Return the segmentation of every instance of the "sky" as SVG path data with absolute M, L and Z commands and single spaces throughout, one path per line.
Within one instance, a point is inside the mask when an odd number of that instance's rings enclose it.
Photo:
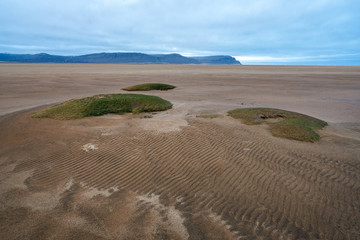
M 179 53 L 186 56 L 224 55 L 232 55 L 244 64 L 269 64 L 360 65 L 360 0 L 354 0 L 156 0 L 0 0 L 0 53 L 45 53 L 63 55 L 76 55 L 103 52 L 128 52 L 157 53 Z

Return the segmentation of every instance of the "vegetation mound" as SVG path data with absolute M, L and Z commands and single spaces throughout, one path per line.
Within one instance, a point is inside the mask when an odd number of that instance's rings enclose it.
M 145 83 L 147 84 L 142 84 L 129 87 L 125 88 L 123 88 L 123 90 L 130 91 L 142 91 L 159 90 L 163 90 L 161 91 L 173 89 L 176 87 L 171 85 L 159 83 Z
M 320 137 L 316 130 L 321 129 L 327 125 L 327 122 L 309 116 L 298 113 L 277 109 L 266 108 L 245 108 L 241 109 L 236 109 L 228 112 L 229 116 L 230 116 L 236 119 L 241 119 L 244 124 L 252 125 L 265 123 L 269 125 L 271 133 L 275 136 L 278 137 L 296 140 L 301 141 L 312 142 L 316 141 L 320 139 Z
M 102 94 L 94 96 L 78 99 L 69 100 L 58 105 L 48 107 L 33 114 L 33 118 L 50 118 L 62 120 L 77 119 L 92 116 L 98 116 L 111 113 L 118 114 L 122 114 L 128 112 L 136 113 L 158 111 L 163 111 L 172 107 L 171 103 L 159 97 L 139 94 Z

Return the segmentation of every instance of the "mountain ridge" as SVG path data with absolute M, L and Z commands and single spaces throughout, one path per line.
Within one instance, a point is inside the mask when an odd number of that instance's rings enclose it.
M 231 56 L 227 55 L 206 56 L 192 57 L 186 57 L 177 53 L 167 54 L 148 54 L 133 52 L 118 52 L 108 53 L 102 52 L 104 53 L 95 53 L 82 55 L 72 56 L 51 55 L 46 53 L 30 54 L 20 54 L 0 53 L 0 62 L 36 63 L 97 63 L 120 64 L 185 64 L 220 65 L 241 65 L 241 63 Z

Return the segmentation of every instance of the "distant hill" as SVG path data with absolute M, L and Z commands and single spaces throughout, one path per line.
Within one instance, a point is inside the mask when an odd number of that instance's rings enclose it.
M 179 54 L 157 54 L 153 55 L 140 53 L 99 53 L 76 56 L 68 56 L 50 55 L 45 53 L 35 54 L 16 54 L 0 53 L 0 61 L 3 62 L 35 63 L 90 63 L 135 64 L 191 64 L 222 65 L 240 65 L 241 63 L 231 56 L 215 56 L 193 57 L 186 57 Z

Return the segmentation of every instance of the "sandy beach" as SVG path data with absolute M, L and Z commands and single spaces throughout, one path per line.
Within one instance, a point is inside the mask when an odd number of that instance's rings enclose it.
M 0 64 L 0 239 L 360 239 L 360 66 L 236 66 L 148 65 L 74 64 Z M 71 99 L 105 93 L 125 93 L 122 88 L 137 84 L 153 82 L 167 83 L 177 86 L 174 90 L 143 92 L 139 93 L 159 96 L 173 103 L 172 109 L 154 114 L 151 118 L 142 118 L 140 114 L 109 115 L 66 121 L 30 118 L 32 113 L 45 106 Z M 226 115 L 228 110 L 246 107 L 271 107 L 302 113 L 327 121 L 329 125 L 320 131 L 321 141 L 309 143 L 272 137 L 266 125 L 248 126 Z M 217 118 L 200 118 L 204 114 L 219 114 Z

